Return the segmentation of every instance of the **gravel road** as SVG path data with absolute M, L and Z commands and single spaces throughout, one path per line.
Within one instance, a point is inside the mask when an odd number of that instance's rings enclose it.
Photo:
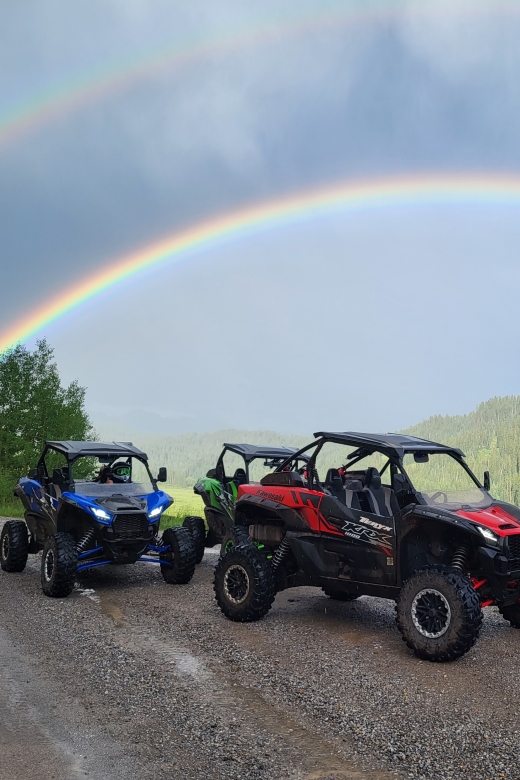
M 351 603 L 333 602 L 316 589 L 302 588 L 280 593 L 269 616 L 257 624 L 241 625 L 228 622 L 217 609 L 212 590 L 212 571 L 218 557 L 210 550 L 188 586 L 167 586 L 158 568 L 148 564 L 86 571 L 71 597 L 62 601 L 44 597 L 39 586 L 39 556 L 31 556 L 23 574 L 0 574 L 0 780 L 77 780 L 100 780 L 180 778 L 184 780 L 398 780 L 472 780 L 519 779 L 520 690 L 518 668 L 520 632 L 511 629 L 494 609 L 486 609 L 483 633 L 473 652 L 455 664 L 436 665 L 413 658 L 395 628 L 393 602 L 365 597 Z

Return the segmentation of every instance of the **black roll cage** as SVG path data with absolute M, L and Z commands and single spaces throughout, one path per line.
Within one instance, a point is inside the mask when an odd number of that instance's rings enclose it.
M 223 460 L 226 453 L 231 452 L 242 457 L 244 463 L 246 476 L 246 481 L 249 482 L 249 466 L 253 461 L 258 460 L 281 459 L 285 453 L 277 452 L 277 448 L 269 448 L 268 446 L 255 448 L 251 445 L 224 444 L 224 447 L 217 461 L 215 469 L 217 479 L 223 483 L 226 478 L 231 479 L 233 475 L 226 475 L 225 473 Z M 297 454 L 295 450 L 286 460 L 292 461 L 297 459 Z M 274 471 L 277 471 L 281 464 L 279 464 Z M 304 461 L 309 460 L 306 458 L 300 458 Z M 279 448 L 281 450 L 288 448 Z
M 403 465 L 403 458 L 405 454 L 414 454 L 418 451 L 422 454 L 447 454 L 459 463 L 468 474 L 477 487 L 483 490 L 485 489 L 465 461 L 462 452 L 458 449 L 446 447 L 424 440 L 416 440 L 421 442 L 421 446 L 414 449 L 413 446 L 403 449 L 402 455 L 389 451 L 389 448 L 368 442 L 359 446 L 357 451 L 351 454 L 349 466 L 353 466 L 368 456 L 377 452 L 389 458 L 381 472 L 382 475 L 389 466 L 396 468 L 404 475 L 410 491 L 416 493 L 415 488 Z M 322 487 L 316 475 L 315 464 L 318 455 L 325 443 L 330 442 L 347 446 L 359 445 L 359 441 L 353 441 L 349 443 L 346 436 L 325 435 L 318 438 L 297 452 L 277 467 L 274 472 L 281 472 L 294 461 L 298 460 L 299 456 L 314 447 L 314 451 L 308 460 L 307 469 L 308 489 L 322 491 Z M 431 450 L 426 446 L 431 444 Z
M 138 460 L 144 465 L 154 489 L 154 491 L 158 491 L 157 480 L 152 474 L 150 470 L 146 454 L 137 450 L 133 451 L 110 450 L 109 448 L 104 449 L 100 448 L 98 452 L 67 452 L 62 448 L 51 443 L 47 443 L 40 457 L 36 467 L 38 474 L 48 481 L 51 477 L 48 472 L 45 461 L 45 457 L 49 451 L 58 453 L 66 459 L 69 472 L 69 486 L 73 483 L 72 476 L 72 470 L 73 464 L 81 458 L 98 457 L 104 453 L 105 457 L 114 456 L 112 462 L 120 458 L 128 463 L 132 457 Z

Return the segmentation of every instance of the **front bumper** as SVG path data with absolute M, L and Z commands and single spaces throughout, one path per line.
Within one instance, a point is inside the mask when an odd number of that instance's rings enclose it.
M 145 552 L 156 537 L 159 529 L 159 520 L 150 525 L 147 513 L 120 513 L 114 517 L 111 525 L 103 527 L 101 534 L 104 554 L 109 555 L 115 563 L 133 563 Z

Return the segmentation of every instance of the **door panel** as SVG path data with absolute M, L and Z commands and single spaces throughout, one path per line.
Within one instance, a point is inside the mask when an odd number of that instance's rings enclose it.
M 394 519 L 348 508 L 331 496 L 324 496 L 320 508 L 320 531 L 326 537 L 330 536 L 330 543 L 325 542 L 332 550 L 337 550 L 340 540 L 345 552 L 346 561 L 342 576 L 347 579 L 391 585 L 396 581 L 395 563 L 395 532 Z

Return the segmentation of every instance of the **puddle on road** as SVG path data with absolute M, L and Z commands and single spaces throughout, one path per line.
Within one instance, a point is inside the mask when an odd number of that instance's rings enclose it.
M 101 610 L 107 617 L 110 617 L 118 628 L 124 628 L 128 626 L 127 621 L 118 605 L 110 598 L 104 595 L 99 595 Z
M 191 677 L 200 687 L 204 695 L 208 697 L 210 706 L 220 705 L 227 712 L 236 709 L 249 720 L 257 724 L 259 728 L 282 740 L 297 751 L 306 774 L 300 776 L 300 780 L 395 780 L 396 775 L 388 772 L 360 769 L 340 756 L 333 745 L 291 719 L 288 715 L 265 700 L 257 690 L 237 683 L 222 683 L 220 670 L 212 670 L 199 658 L 172 640 L 162 640 L 150 632 L 130 626 L 116 603 L 103 594 L 98 594 L 98 602 L 103 613 L 112 619 L 118 628 L 117 642 L 128 651 L 140 650 L 147 655 L 153 654 L 160 659 L 162 665 L 171 665 L 178 674 Z

